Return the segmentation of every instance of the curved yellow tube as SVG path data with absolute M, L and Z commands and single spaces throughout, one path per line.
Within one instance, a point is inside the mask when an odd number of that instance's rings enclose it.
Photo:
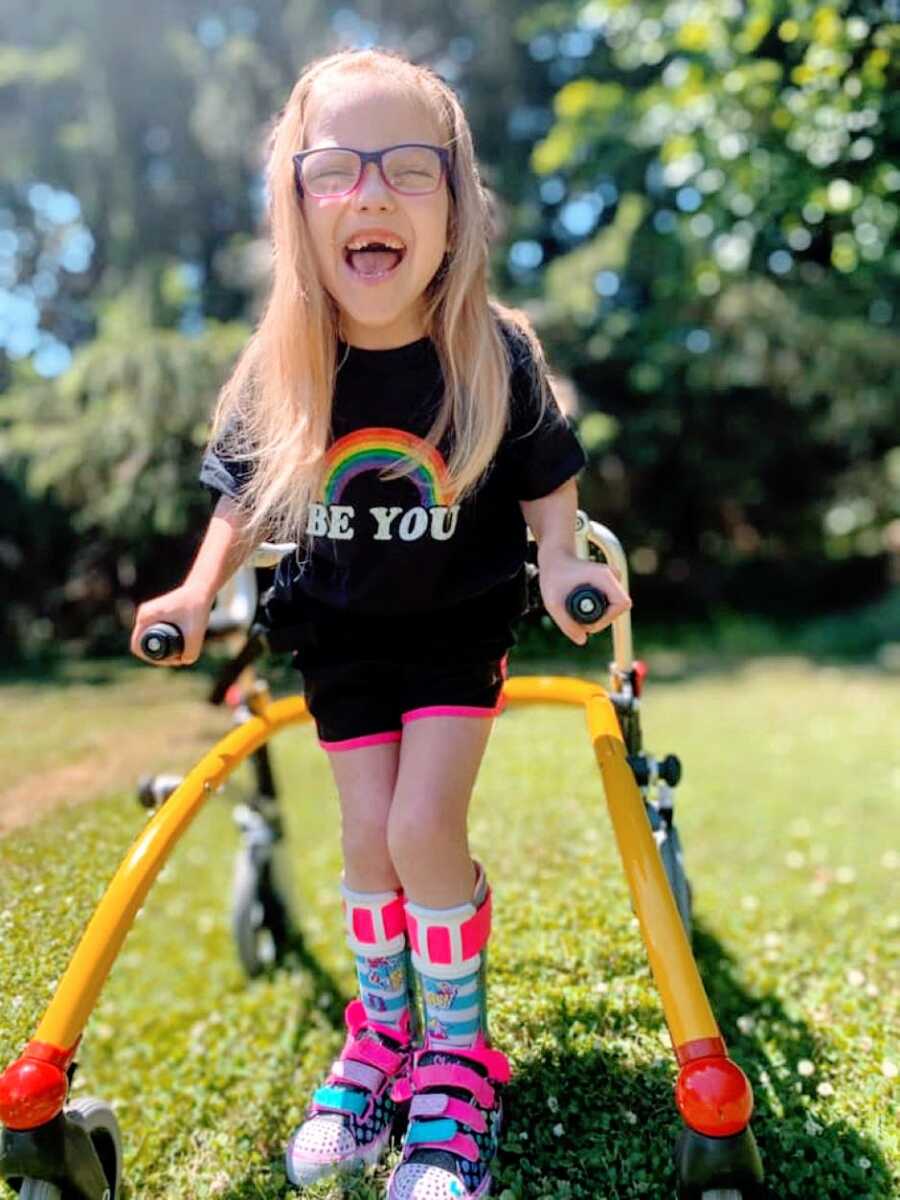
M 719 1036 L 650 828 L 639 789 L 629 766 L 616 711 L 605 690 L 594 682 L 559 676 L 518 676 L 506 680 L 503 693 L 508 703 L 562 703 L 583 707 L 590 737 L 603 778 L 608 807 L 636 911 L 675 1046 Z M 60 1048 L 75 1046 L 136 914 L 167 857 L 204 802 L 247 756 L 287 725 L 311 719 L 303 699 L 295 696 L 272 702 L 264 692 L 251 699 L 254 716 L 226 736 L 202 758 L 146 826 L 114 876 L 82 938 L 35 1035 L 35 1041 Z
M 547 676 L 543 677 L 512 677 L 505 682 L 504 694 L 510 703 L 549 703 L 584 704 L 589 734 L 602 775 L 607 804 L 629 887 L 674 1046 L 720 1036 L 656 845 L 637 783 L 627 760 L 624 742 L 615 709 L 606 692 L 597 684 L 572 678 Z
M 198 762 L 144 828 L 118 869 L 92 917 L 36 1033 L 34 1040 L 60 1048 L 70 1048 L 79 1038 L 132 923 L 161 867 L 207 798 L 237 768 L 242 761 L 281 728 L 310 718 L 304 700 L 298 696 L 258 705 L 259 712 L 231 732 Z

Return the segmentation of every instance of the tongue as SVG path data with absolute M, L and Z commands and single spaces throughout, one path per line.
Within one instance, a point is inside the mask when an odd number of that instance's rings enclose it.
M 351 251 L 350 256 L 350 264 L 355 270 L 364 275 L 371 275 L 394 268 L 400 261 L 401 257 L 400 252 L 392 250 L 381 250 L 375 251 L 368 250 L 364 251 Z

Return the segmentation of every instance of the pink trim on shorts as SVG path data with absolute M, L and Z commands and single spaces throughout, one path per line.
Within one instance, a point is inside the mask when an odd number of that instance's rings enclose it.
M 320 739 L 320 746 L 330 752 L 337 752 L 351 750 L 367 746 L 397 742 L 401 740 L 401 731 L 387 731 L 377 734 L 367 735 L 336 741 L 325 741 Z
M 403 724 L 416 720 L 432 717 L 469 717 L 484 718 L 497 716 L 501 713 L 505 705 L 505 700 L 502 696 L 497 706 L 492 708 L 469 706 L 443 705 L 423 707 L 405 712 L 400 716 Z

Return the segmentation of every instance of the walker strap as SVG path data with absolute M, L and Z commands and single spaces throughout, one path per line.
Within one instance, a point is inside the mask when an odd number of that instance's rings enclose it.
M 478 909 L 470 902 L 451 909 L 429 909 L 406 901 L 406 922 L 414 966 L 421 972 L 447 978 L 468 974 L 477 969 L 480 964 L 480 952 L 488 941 L 491 929 L 492 895 L 489 886 L 485 898 Z
M 361 893 L 350 890 L 342 882 L 341 891 L 347 941 L 355 953 L 373 957 L 399 953 L 405 946 L 406 917 L 402 890 L 379 893 Z

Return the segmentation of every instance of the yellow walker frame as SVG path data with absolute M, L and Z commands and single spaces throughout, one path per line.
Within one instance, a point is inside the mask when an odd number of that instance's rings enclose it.
M 679 1067 L 674 1096 L 685 1127 L 676 1150 L 680 1197 L 737 1200 L 757 1195 L 763 1173 L 749 1124 L 753 1104 L 750 1083 L 731 1059 L 712 1013 L 645 809 L 612 695 L 630 691 L 635 682 L 630 615 L 627 610 L 613 622 L 609 693 L 595 682 L 560 676 L 521 676 L 506 679 L 503 693 L 508 704 L 560 704 L 582 706 L 628 884 Z M 142 830 L 109 885 L 81 939 L 31 1042 L 0 1077 L 0 1175 L 14 1180 L 22 1162 L 50 1167 L 29 1149 L 44 1128 L 64 1120 L 71 1064 L 85 1027 L 122 944 L 157 875 L 201 807 L 245 759 L 285 727 L 312 720 L 302 696 L 273 700 L 263 684 L 246 700 L 253 716 L 227 734 L 194 766 Z M 603 555 L 628 590 L 627 560 L 613 532 L 579 512 L 576 536 L 580 556 L 587 558 L 592 547 Z M 115 1200 L 119 1174 L 105 1189 L 69 1178 L 57 1163 L 48 1178 L 64 1179 L 72 1194 L 90 1200 Z

